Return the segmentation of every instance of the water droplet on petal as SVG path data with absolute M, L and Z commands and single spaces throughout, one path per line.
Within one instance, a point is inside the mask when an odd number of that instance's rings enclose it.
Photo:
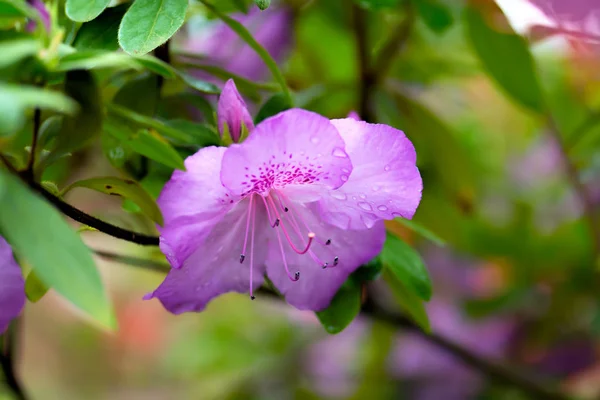
M 338 200 L 346 200 L 347 198 L 347 197 L 344 193 L 338 192 L 331 192 L 330 196 Z
M 385 171 L 389 171 L 391 169 L 390 165 L 386 165 L 384 168 Z
M 367 196 L 365 194 L 361 193 L 360 195 L 359 193 L 359 197 L 362 199 L 366 199 Z
M 334 157 L 347 158 L 347 156 L 346 152 L 341 148 L 337 147 L 333 149 L 332 154 Z
M 342 168 L 342 172 L 347 174 L 351 172 L 346 168 Z
M 360 208 L 366 211 L 371 211 L 372 209 L 371 205 L 369 203 L 363 202 L 359 202 L 358 205 Z
M 345 182 L 348 180 L 348 176 L 346 175 L 341 175 L 341 179 L 344 183 Z
M 387 211 L 388 209 L 385 205 L 381 205 L 376 208 L 380 211 Z
M 357 197 L 356 196 L 352 196 L 352 200 L 357 200 Z
M 310 141 L 314 144 L 320 143 L 319 142 L 319 138 L 317 137 L 311 137 Z
M 372 190 L 375 192 L 379 191 L 381 188 L 381 187 L 377 185 L 373 185 L 375 186 L 372 186 Z

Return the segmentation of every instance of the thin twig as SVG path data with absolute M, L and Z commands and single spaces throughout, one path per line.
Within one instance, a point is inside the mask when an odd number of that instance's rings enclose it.
M 3 337 L 4 337 L 4 343 L 2 351 L 0 353 L 0 366 L 3 372 L 6 385 L 17 400 L 26 400 L 27 398 L 26 394 L 19 380 L 16 375 L 14 367 L 14 348 L 15 342 L 14 340 L 15 330 L 18 323 L 18 318 L 11 325 Z
M 41 109 L 37 108 L 34 110 L 33 123 L 32 141 L 28 163 L 25 171 L 28 179 L 33 180 L 34 178 L 34 167 L 37 148 L 38 137 L 41 124 Z

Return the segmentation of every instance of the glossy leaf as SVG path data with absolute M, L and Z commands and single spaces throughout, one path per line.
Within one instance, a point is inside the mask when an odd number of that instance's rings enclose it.
M 165 42 L 181 27 L 185 19 L 188 4 L 188 0 L 136 0 L 126 13 L 122 20 L 119 30 L 118 36 L 120 45 L 127 53 L 134 54 L 146 54 Z
M 471 0 L 465 10 L 464 19 L 468 37 L 485 70 L 500 87 L 519 104 L 535 112 L 544 112 L 545 108 L 533 59 L 524 38 L 514 32 L 501 10 L 492 0 L 478 1 Z
M 0 185 L 3 189 L 0 195 L 0 229 L 18 257 L 25 259 L 32 267 L 36 274 L 45 285 L 52 288 L 91 317 L 104 328 L 115 328 L 115 317 L 90 251 L 80 238 L 67 224 L 57 210 L 29 190 L 16 178 L 10 175 L 4 170 L 0 170 Z M 27 229 L 14 229 L 19 226 Z
M 427 26 L 433 31 L 437 33 L 444 33 L 453 23 L 453 17 L 449 9 L 449 7 L 444 4 L 443 5 L 441 0 L 413 0 L 420 17 Z
M 119 48 L 118 40 L 117 36 L 120 23 L 123 16 L 129 7 L 128 3 L 117 6 L 108 8 L 92 21 L 83 24 L 78 31 L 73 46 L 79 50 L 103 50 L 114 51 Z
M 160 225 L 164 224 L 162 214 L 155 201 L 141 186 L 134 181 L 129 179 L 124 179 L 113 177 L 99 177 L 77 181 L 73 183 L 63 190 L 62 194 L 63 196 L 73 189 L 79 187 L 83 187 L 91 189 L 111 195 L 116 195 L 130 200 L 137 204 L 143 213 Z
M 283 93 L 279 93 L 274 95 L 266 101 L 257 114 L 255 118 L 255 124 L 259 123 L 265 119 L 291 108 L 292 106 L 287 97 Z
M 64 56 L 60 60 L 54 71 L 87 70 L 93 69 L 96 70 L 106 68 L 131 69 L 139 70 L 145 67 L 133 57 L 123 53 L 109 52 L 94 50 L 85 50 Z
M 140 114 L 148 116 L 152 116 L 156 113 L 158 102 L 160 95 L 159 93 L 158 78 L 155 74 L 145 73 L 141 75 L 128 80 L 119 90 L 115 95 L 112 103 L 120 105 Z
M 402 310 L 422 329 L 426 332 L 430 332 L 431 329 L 424 302 L 416 293 L 408 288 L 402 281 L 398 279 L 396 275 L 388 269 L 385 269 L 383 273 L 383 277 L 391 289 L 393 294 Z
M 29 273 L 25 281 L 25 293 L 27 298 L 30 302 L 35 303 L 39 301 L 47 292 L 48 288 L 39 278 L 34 270 L 29 272 Z
M 403 241 L 395 236 L 388 234 L 383 250 L 381 254 L 381 259 L 385 267 L 399 280 L 418 295 L 422 299 L 428 301 L 431 297 L 432 292 L 430 276 L 419 254 L 413 248 Z
M 337 292 L 328 308 L 322 311 L 316 313 L 319 320 L 327 332 L 331 334 L 336 334 L 342 332 L 354 319 L 360 313 L 361 301 L 361 290 L 360 285 L 349 279 Z
M 66 0 L 66 15 L 72 20 L 78 22 L 86 22 L 92 20 L 101 14 L 110 3 L 111 0 Z

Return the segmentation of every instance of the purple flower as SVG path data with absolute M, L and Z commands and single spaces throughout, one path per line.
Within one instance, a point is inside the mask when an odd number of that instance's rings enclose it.
M 210 29 L 190 33 L 190 38 L 186 44 L 186 48 L 189 52 L 206 55 L 208 62 L 221 67 L 233 73 L 252 80 L 259 80 L 264 78 L 267 69 L 262 60 L 239 36 L 224 23 L 219 22 Z M 253 36 L 269 53 L 276 60 L 281 60 L 289 49 L 293 36 L 291 11 L 282 7 L 278 8 L 273 6 L 262 12 L 253 7 L 247 15 L 241 14 L 231 16 L 245 26 Z
M 309 111 L 292 109 L 265 120 L 256 126 L 251 135 L 242 144 L 234 144 L 229 147 L 206 147 L 185 160 L 186 172 L 176 170 L 158 199 L 165 221 L 161 234 L 160 248 L 174 267 L 160 287 L 146 298 L 158 298 L 168 310 L 176 314 L 189 311 L 201 311 L 212 298 L 229 291 L 253 293 L 253 289 L 261 285 L 265 273 L 291 304 L 300 309 L 320 310 L 326 308 L 339 287 L 355 269 L 379 253 L 386 237 L 383 220 L 398 217 L 412 218 L 420 201 L 422 186 L 413 145 L 402 132 L 385 125 L 371 124 L 351 119 L 330 120 Z
M 6 330 L 11 321 L 19 315 L 24 307 L 25 301 L 24 280 L 19 266 L 13 256 L 12 251 L 8 243 L 0 235 L 0 335 Z
M 233 80 L 229 79 L 226 83 L 219 98 L 217 110 L 218 124 L 218 128 L 222 137 L 224 134 L 226 125 L 231 138 L 235 143 L 239 142 L 242 134 L 242 125 L 244 125 L 249 133 L 254 128 L 254 124 L 245 104 L 239 93 Z
M 529 0 L 530 2 L 541 10 L 550 17 L 555 17 L 560 19 L 570 21 L 581 21 L 591 14 L 594 10 L 600 8 L 595 0 Z
M 51 24 L 50 17 L 49 13 L 43 1 L 41 0 L 30 0 L 29 3 L 39 14 L 47 32 L 50 32 L 51 28 Z M 26 29 L 29 32 L 33 32 L 36 27 L 36 23 L 34 20 L 30 20 L 27 24 Z

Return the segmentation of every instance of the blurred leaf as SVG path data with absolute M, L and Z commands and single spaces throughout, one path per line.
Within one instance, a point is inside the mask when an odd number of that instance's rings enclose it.
M 56 145 L 53 152 L 62 153 L 71 152 L 80 148 L 101 132 L 102 127 L 103 111 L 101 93 L 91 72 L 83 70 L 74 70 L 66 73 L 64 89 L 66 94 L 70 96 L 79 103 L 80 110 L 75 117 L 65 117 L 63 123 L 61 132 L 56 138 Z
M 160 96 L 157 75 L 146 73 L 145 74 L 129 79 L 119 90 L 115 95 L 113 99 L 113 103 L 123 106 L 142 115 L 152 116 L 156 113 L 158 102 Z
M 56 209 L 32 193 L 15 178 L 4 170 L 0 170 L 0 230 L 18 256 L 24 258 L 32 267 L 36 274 L 45 285 L 54 289 L 105 328 L 115 329 L 116 322 L 110 302 L 105 292 L 99 275 L 89 250 L 74 231 L 68 226 Z M 17 227 L 27 227 L 21 230 Z
M 434 233 L 418 223 L 404 218 L 397 218 L 393 220 L 403 225 L 417 233 L 423 237 L 427 239 L 440 246 L 445 246 L 445 241 Z
M 203 93 L 212 94 L 219 94 L 220 90 L 217 86 L 212 83 L 196 78 L 188 74 L 182 72 L 178 72 L 179 77 L 188 85 L 193 88 Z
M 0 68 L 5 68 L 29 56 L 35 55 L 41 48 L 39 41 L 34 39 L 19 39 L 10 41 L 0 42 L 0 54 L 3 54 L 0 58 Z
M 254 0 L 255 2 L 255 3 L 260 10 L 265 10 L 270 6 L 271 0 Z
M 530 53 L 525 39 L 514 32 L 500 8 L 491 0 L 478 1 L 470 0 L 464 14 L 467 34 L 476 53 L 479 57 L 486 71 L 506 93 L 523 106 L 538 113 L 543 113 L 545 109 L 533 59 Z
M 86 22 L 92 20 L 102 13 L 112 0 L 66 0 L 66 14 L 71 20 L 79 22 Z
M 149 55 L 144 55 L 140 56 L 134 56 L 134 59 L 140 64 L 150 71 L 155 73 L 168 79 L 172 79 L 178 77 L 179 72 L 170 65 L 164 62 L 153 56 Z
M 215 116 L 215 112 L 211 103 L 203 96 L 197 94 L 184 92 L 169 96 L 161 96 L 159 107 L 159 115 L 167 119 L 186 119 L 198 121 L 205 121 L 208 125 L 212 126 L 216 125 Z
M 129 2 L 118 6 L 105 9 L 99 16 L 92 21 L 83 24 L 78 31 L 75 39 L 73 45 L 77 50 L 103 50 L 114 51 L 119 48 L 117 35 L 119 25 L 123 16 L 129 7 Z
M 26 109 L 37 108 L 45 109 L 72 114 L 79 108 L 76 102 L 60 93 L 35 87 L 0 83 L 0 109 L 2 109 L 2 113 L 0 113 L 0 137 L 13 134 L 19 130 L 24 124 Z
M 412 0 L 415 4 L 420 17 L 429 28 L 436 33 L 440 34 L 446 31 L 454 23 L 453 17 L 448 7 L 440 2 L 442 0 Z
M 38 277 L 34 270 L 31 270 L 27 277 L 25 281 L 25 293 L 27 298 L 30 302 L 35 303 L 39 301 L 47 292 L 48 288 Z
M 61 58 L 55 70 L 58 71 L 83 70 L 110 68 L 131 69 L 138 70 L 144 67 L 137 59 L 126 54 L 114 52 L 94 50 L 85 50 L 70 54 Z
M 357 4 L 364 8 L 376 10 L 386 8 L 394 8 L 400 5 L 402 0 L 354 0 Z
M 410 289 L 414 290 L 421 299 L 428 301 L 431 297 L 432 292 L 430 276 L 419 254 L 413 248 L 403 241 L 395 236 L 388 234 L 380 257 L 383 263 L 392 274 Z
M 125 121 L 116 117 L 112 117 L 105 121 L 105 130 L 120 141 L 124 147 L 129 148 L 135 152 L 167 166 L 173 168 L 185 170 L 183 160 L 177 151 L 164 139 L 154 132 L 146 129 L 137 129 L 133 128 Z
M 293 108 L 287 97 L 282 93 L 277 93 L 268 99 L 263 105 L 257 114 L 255 118 L 255 125 L 266 119 L 288 109 Z
M 116 195 L 121 196 L 132 201 L 140 207 L 141 211 L 159 225 L 163 225 L 163 218 L 161 212 L 153 198 L 138 184 L 134 181 L 129 179 L 124 179 L 113 177 L 100 177 L 77 181 L 71 184 L 62 191 L 63 196 L 76 187 L 83 187 L 91 189 L 111 195 Z
M 127 146 L 122 144 L 122 142 L 113 136 L 105 132 L 104 131 L 101 137 L 102 148 L 105 155 L 111 164 L 112 165 L 117 168 L 123 168 L 131 153 L 131 149 Z
M 211 146 L 220 144 L 220 138 L 218 133 L 209 125 L 203 124 L 181 119 L 167 120 L 167 125 L 180 131 L 188 134 L 189 139 L 185 141 L 177 140 L 173 142 L 180 144 L 192 144 L 201 147 Z
M 335 334 L 342 332 L 354 319 L 360 311 L 361 303 L 361 289 L 360 285 L 348 279 L 336 294 L 328 308 L 322 311 L 316 313 L 317 317 L 328 333 Z
M 405 313 L 425 332 L 430 332 L 431 328 L 424 303 L 420 297 L 406 286 L 395 274 L 388 269 L 385 269 L 383 273 L 384 280 L 387 282 L 400 306 Z
M 368 263 L 361 266 L 351 274 L 351 278 L 356 281 L 354 282 L 360 283 L 370 281 L 377 279 L 380 275 L 383 269 L 383 265 L 379 256 L 377 256 L 372 260 Z
M 287 100 L 287 104 L 291 104 L 292 100 L 290 92 L 284 77 L 278 67 L 277 63 L 265 49 L 256 41 L 252 35 L 241 23 L 222 13 L 207 3 L 203 0 L 200 0 L 204 5 L 212 11 L 235 32 L 239 35 L 239 37 L 249 45 L 261 58 L 269 69 L 276 81 L 280 84 L 283 95 Z
M 188 5 L 188 0 L 136 0 L 123 17 L 119 30 L 118 35 L 120 45 L 127 53 L 134 54 L 146 54 L 165 42 L 181 27 L 184 22 Z

